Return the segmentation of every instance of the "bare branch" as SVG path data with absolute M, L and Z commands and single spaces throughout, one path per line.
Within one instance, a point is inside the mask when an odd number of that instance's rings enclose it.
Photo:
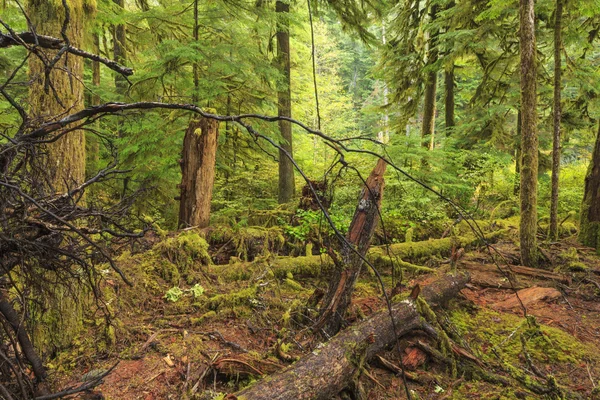
M 131 76 L 134 72 L 132 68 L 127 67 L 120 65 L 115 61 L 109 59 L 83 50 L 66 44 L 64 40 L 54 37 L 43 35 L 38 35 L 28 31 L 29 32 L 16 33 L 15 35 L 0 33 L 0 48 L 5 48 L 13 46 L 19 46 L 30 45 L 52 50 L 60 50 L 66 47 L 66 51 L 71 54 L 102 63 L 102 64 L 124 76 Z

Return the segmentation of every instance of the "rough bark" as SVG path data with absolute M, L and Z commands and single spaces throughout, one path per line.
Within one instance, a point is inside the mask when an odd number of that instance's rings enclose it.
M 454 63 L 452 65 L 446 68 L 444 78 L 445 76 L 445 118 L 446 134 L 447 136 L 451 135 L 456 124 L 455 121 L 455 104 L 454 81 Z
M 181 161 L 182 179 L 180 191 L 179 228 L 194 226 L 204 228 L 209 225 L 210 211 L 215 173 L 215 166 L 218 136 L 218 121 L 201 117 L 197 119 L 192 119 L 186 131 L 183 147 L 183 155 Z
M 522 133 L 521 177 L 520 194 L 521 199 L 520 244 L 521 257 L 523 265 L 530 267 L 536 267 L 538 263 L 538 255 L 536 234 L 537 230 L 537 186 L 538 164 L 538 139 L 536 129 L 537 120 L 536 101 L 536 60 L 534 0 L 520 0 L 520 37 L 521 93 Z
M 322 329 L 327 335 L 332 336 L 338 332 L 342 325 L 345 313 L 351 301 L 352 293 L 363 263 L 362 257 L 366 255 L 370 245 L 371 239 L 379 221 L 379 211 L 383 194 L 384 184 L 384 175 L 387 164 L 380 159 L 368 178 L 362 192 L 346 237 L 348 244 L 344 244 L 340 253 L 341 257 L 336 266 L 319 316 L 313 328 L 320 331 Z
M 520 178 L 521 156 L 521 134 L 522 130 L 521 128 L 522 120 L 520 108 L 517 113 L 517 133 L 515 143 L 515 172 L 513 190 L 513 194 L 517 197 L 520 193 Z
M 283 77 L 283 81 L 278 91 L 278 116 L 291 117 L 291 86 L 290 63 L 289 14 L 289 4 L 281 1 L 276 1 L 276 12 L 278 16 L 278 29 L 276 34 L 277 40 L 277 64 L 280 72 Z M 289 122 L 280 120 L 278 122 L 280 133 L 282 140 L 279 145 L 283 148 L 279 151 L 279 171 L 278 200 L 280 204 L 290 202 L 294 194 L 295 185 L 294 180 L 294 167 L 288 156 L 293 156 L 292 139 L 292 128 Z
M 113 41 L 113 51 L 114 61 L 122 65 L 126 63 L 126 26 L 123 24 L 118 24 L 114 26 Z M 115 74 L 115 85 L 117 93 L 122 95 L 126 93 L 128 84 L 126 79 L 120 74 Z M 120 9 L 119 12 L 124 12 L 125 0 L 112 0 Z
M 593 154 L 588 169 L 585 180 L 584 195 L 581 211 L 579 237 L 579 241 L 583 244 L 600 250 L 600 126 L 599 124 L 598 134 L 595 143 Z
M 407 300 L 392 305 L 392 315 L 396 324 L 395 333 L 388 310 L 380 311 L 367 319 L 341 332 L 321 348 L 316 350 L 282 372 L 264 379 L 236 394 L 237 399 L 254 400 L 275 400 L 330 399 L 350 384 L 354 375 L 361 367 L 360 359 L 367 362 L 377 353 L 395 344 L 398 338 L 421 325 L 421 319 L 412 300 Z M 423 288 L 421 294 L 430 305 L 436 306 L 442 305 L 458 294 L 468 281 L 468 275 L 463 274 L 455 276 L 442 276 Z
M 84 108 L 84 96 L 82 80 L 83 74 L 83 63 L 81 58 L 63 54 L 62 58 L 51 71 L 47 81 L 45 74 L 46 66 L 36 57 L 29 57 L 29 73 L 31 81 L 29 96 L 30 109 L 33 116 L 45 118 L 62 115 L 66 112 L 72 113 Z M 85 136 L 83 131 L 73 131 L 46 145 L 48 157 L 48 180 L 54 192 L 63 192 L 69 187 L 76 187 L 84 181 L 85 173 Z M 60 37 L 65 14 L 61 1 L 30 0 L 28 4 L 28 14 L 38 34 Z M 82 0 L 69 0 L 70 22 L 66 30 L 66 34 L 72 46 L 81 47 L 84 35 L 83 28 L 85 5 Z M 52 60 L 57 52 L 53 50 L 45 50 L 48 59 Z
M 551 196 L 550 219 L 549 236 L 551 240 L 558 240 L 558 205 L 559 183 L 559 174 L 561 151 L 561 88 L 561 51 L 562 41 L 561 37 L 562 15 L 563 7 L 562 0 L 556 0 L 554 35 L 554 76 L 553 135 L 552 169 L 551 186 Z
M 436 105 L 437 77 L 437 71 L 433 70 L 426 73 L 424 100 L 423 118 L 421 135 L 423 147 L 434 148 L 434 136 Z M 439 32 L 437 30 L 432 32 L 429 42 L 428 59 L 427 64 L 430 68 L 438 59 L 437 38 Z M 437 15 L 437 5 L 432 5 L 430 13 L 430 17 L 432 21 L 436 19 Z

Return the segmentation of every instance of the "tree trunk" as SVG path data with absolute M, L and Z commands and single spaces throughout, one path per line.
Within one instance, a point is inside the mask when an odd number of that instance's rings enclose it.
M 585 179 L 584 196 L 582 204 L 580 220 L 579 241 L 584 245 L 596 248 L 597 251 L 600 250 L 600 123 L 593 153 Z
M 182 174 L 182 180 L 180 188 L 179 228 L 194 226 L 202 228 L 209 226 L 210 211 L 215 173 L 215 166 L 218 136 L 218 121 L 204 118 L 191 120 L 184 137 L 183 154 L 181 162 Z
M 395 332 L 388 310 L 381 311 L 337 335 L 321 348 L 309 354 L 282 372 L 266 378 L 235 394 L 236 398 L 250 400 L 278 400 L 331 399 L 350 384 L 353 378 L 362 366 L 360 360 L 367 362 L 377 353 L 395 344 L 400 337 L 421 326 L 421 318 L 411 300 L 393 304 L 392 313 L 396 326 Z M 468 275 L 462 274 L 455 276 L 443 276 L 432 283 L 424 287 L 421 294 L 430 305 L 437 306 L 442 305 L 458 294 L 468 281 Z
M 283 82 L 278 91 L 278 116 L 291 117 L 291 90 L 290 57 L 289 20 L 289 4 L 283 2 L 278 0 L 276 3 L 276 10 L 278 22 L 278 29 L 276 34 L 277 40 L 277 62 L 279 70 L 283 77 Z M 280 204 L 290 202 L 294 194 L 295 187 L 294 174 L 294 167 L 288 156 L 293 156 L 291 124 L 286 121 L 278 121 L 281 139 L 280 145 L 283 149 L 279 151 L 279 171 L 278 200 Z
M 556 0 L 554 36 L 554 85 L 553 142 L 552 165 L 551 194 L 550 220 L 549 235 L 550 240 L 558 240 L 558 204 L 559 182 L 559 174 L 561 150 L 561 87 L 561 48 L 562 44 L 561 33 L 561 27 L 563 7 L 562 0 Z
M 538 163 L 538 139 L 536 129 L 537 120 L 536 101 L 536 72 L 534 6 L 534 0 L 520 0 L 520 43 L 521 77 L 522 147 L 520 196 L 521 200 L 520 243 L 521 258 L 523 265 L 530 267 L 536 267 L 538 263 L 538 255 L 536 234 L 537 230 L 537 185 Z
M 513 195 L 518 196 L 520 192 L 520 178 L 521 156 L 521 136 L 522 128 L 521 130 L 522 118 L 520 108 L 517 113 L 517 133 L 515 142 L 515 172 L 513 190 Z
M 423 147 L 428 147 L 430 150 L 434 148 L 434 132 L 435 124 L 436 102 L 437 80 L 437 71 L 434 70 L 427 73 L 426 77 L 424 99 L 424 104 L 422 130 L 421 134 Z M 437 37 L 439 32 L 437 30 L 432 32 L 429 42 L 428 59 L 427 64 L 429 67 L 438 60 L 438 51 L 436 47 L 437 43 Z M 437 18 L 437 5 L 431 6 L 430 16 L 432 22 Z
M 346 237 L 350 246 L 344 244 L 341 253 L 342 259 L 337 262 L 319 317 L 314 325 L 313 330 L 322 330 L 329 336 L 335 335 L 341 328 L 346 311 L 350 303 L 353 290 L 363 264 L 362 257 L 367 253 L 371 240 L 379 219 L 379 211 L 383 194 L 384 184 L 384 174 L 387 166 L 386 162 L 380 159 L 368 178 L 361 194 L 360 199 Z
M 126 65 L 126 26 L 123 24 L 118 24 L 114 26 L 113 45 L 114 60 L 121 65 Z M 126 93 L 128 84 L 126 79 L 121 74 L 115 74 L 115 87 L 118 94 L 123 95 Z M 120 9 L 119 12 L 123 14 L 125 4 L 124 0 L 112 0 Z
M 29 73 L 31 81 L 29 96 L 31 115 L 44 118 L 53 117 L 63 114 L 68 110 L 71 114 L 84 108 L 83 75 L 83 58 L 63 55 L 50 73 L 47 81 L 45 75 L 46 66 L 36 57 L 29 57 Z M 54 192 L 63 192 L 82 183 L 85 177 L 85 136 L 83 131 L 73 131 L 46 145 L 48 161 L 47 171 L 49 184 Z M 60 1 L 30 0 L 28 4 L 28 13 L 37 33 L 61 38 L 61 30 L 65 15 L 65 11 Z M 86 10 L 81 0 L 69 0 L 70 22 L 65 33 L 74 47 L 82 48 L 84 32 L 83 25 Z M 55 57 L 56 51 L 37 49 L 46 52 L 49 61 Z
M 454 76 L 454 64 L 450 65 L 452 66 L 446 68 L 445 73 L 445 116 L 446 136 L 450 136 L 453 132 L 455 125 L 455 109 Z

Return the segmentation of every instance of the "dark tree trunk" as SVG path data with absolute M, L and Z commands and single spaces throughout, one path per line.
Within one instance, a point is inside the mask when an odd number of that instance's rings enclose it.
M 535 268 L 538 264 L 538 255 L 536 234 L 537 230 L 537 185 L 538 163 L 538 139 L 536 129 L 537 120 L 536 101 L 536 57 L 534 0 L 520 0 L 520 42 L 521 76 L 522 150 L 520 195 L 521 199 L 520 244 L 521 258 L 523 265 Z
M 597 251 L 600 250 L 600 123 L 598 133 L 595 143 L 593 154 L 588 169 L 585 180 L 584 196 L 582 204 L 580 222 L 579 241 L 584 245 L 596 248 Z
M 384 174 L 387 166 L 386 162 L 380 159 L 367 180 L 361 194 L 360 199 L 346 237 L 350 245 L 343 245 L 341 253 L 341 259 L 337 262 L 319 317 L 314 325 L 313 330 L 323 330 L 327 335 L 332 336 L 340 330 L 347 309 L 350 303 L 353 290 L 363 263 L 361 256 L 364 257 L 370 245 L 371 239 L 379 220 L 379 211 L 383 194 L 384 184 Z
M 561 88 L 561 48 L 562 44 L 561 33 L 562 17 L 563 7 L 562 0 L 556 0 L 554 36 L 554 77 L 553 136 L 552 171 L 551 194 L 550 221 L 549 234 L 550 240 L 558 240 L 558 204 L 559 182 L 559 174 L 561 151 Z
M 514 196 L 518 196 L 520 192 L 520 178 L 521 156 L 521 132 L 522 130 L 521 128 L 522 120 L 520 108 L 517 113 L 517 133 L 515 141 L 515 173 L 513 191 Z
M 276 34 L 277 40 L 277 62 L 280 72 L 284 78 L 282 84 L 278 90 L 278 116 L 291 117 L 291 87 L 290 64 L 289 12 L 289 4 L 280 1 L 276 1 L 276 10 L 278 22 L 278 29 Z M 286 203 L 290 201 L 294 195 L 295 184 L 294 179 L 294 167 L 288 156 L 293 156 L 291 123 L 285 121 L 279 121 L 279 128 L 282 139 L 279 145 L 283 148 L 279 152 L 279 172 L 278 199 L 279 203 Z
M 255 400 L 277 400 L 332 399 L 342 390 L 348 386 L 361 366 L 358 360 L 368 361 L 377 353 L 395 344 L 400 337 L 421 326 L 421 318 L 412 302 L 408 301 L 394 304 L 392 308 L 392 315 L 396 324 L 395 332 L 388 310 L 381 311 L 335 336 L 323 348 L 311 353 L 284 371 L 264 379 L 236 394 L 238 399 Z M 458 294 L 468 281 L 468 275 L 448 276 L 442 277 L 423 288 L 421 294 L 428 303 L 434 306 L 442 305 Z
M 436 105 L 437 79 L 437 71 L 433 70 L 426 74 L 424 101 L 423 118 L 421 135 L 423 147 L 434 148 L 434 137 Z M 427 65 L 430 66 L 438 61 L 437 38 L 439 33 L 437 30 L 432 32 L 429 41 L 429 45 Z M 437 18 L 437 5 L 431 6 L 430 16 L 432 22 Z
M 113 48 L 114 60 L 121 65 L 126 65 L 126 26 L 123 24 L 114 25 Z M 117 92 L 122 95 L 126 93 L 128 84 L 125 78 L 120 74 L 115 74 L 115 85 Z M 124 12 L 124 0 L 112 0 L 116 5 L 120 7 L 120 12 Z
M 201 118 L 191 120 L 184 137 L 183 152 L 181 163 L 182 173 L 182 180 L 180 188 L 179 228 L 194 226 L 202 228 L 209 226 L 210 211 L 215 173 L 215 166 L 218 136 L 218 121 L 210 119 Z
M 452 66 L 446 68 L 444 78 L 445 76 L 445 117 L 446 135 L 449 136 L 453 133 L 453 130 L 455 126 L 455 104 L 454 81 L 454 64 L 450 65 Z

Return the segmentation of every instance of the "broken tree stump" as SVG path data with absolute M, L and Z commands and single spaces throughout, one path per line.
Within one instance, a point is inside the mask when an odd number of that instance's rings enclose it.
M 215 168 L 219 121 L 200 117 L 191 120 L 185 134 L 183 146 L 182 158 L 180 162 L 182 171 L 182 180 L 180 185 L 179 227 L 184 228 L 193 226 L 203 228 L 209 226 L 210 211 L 215 173 Z
M 320 331 L 329 336 L 335 335 L 340 329 L 347 309 L 351 301 L 352 293 L 363 263 L 363 259 L 368 251 L 374 231 L 379 220 L 379 211 L 383 194 L 384 184 L 384 175 L 387 164 L 384 160 L 379 159 L 375 167 L 366 181 L 361 193 L 358 205 L 346 236 L 346 242 L 342 243 L 341 259 L 337 259 L 334 254 L 331 254 L 336 264 L 320 313 L 313 327 L 314 332 Z
M 395 333 L 388 310 L 377 312 L 369 318 L 345 329 L 320 348 L 318 348 L 280 373 L 270 376 L 235 394 L 235 398 L 247 400 L 279 400 L 330 399 L 350 384 L 354 375 L 362 366 L 360 361 L 368 362 L 375 354 L 395 344 L 399 337 L 421 326 L 421 318 L 417 311 L 414 301 L 406 300 L 392 305 L 392 314 L 397 327 Z M 459 274 L 455 276 L 444 275 L 422 289 L 421 294 L 431 306 L 442 305 L 458 294 L 469 280 L 468 274 Z

